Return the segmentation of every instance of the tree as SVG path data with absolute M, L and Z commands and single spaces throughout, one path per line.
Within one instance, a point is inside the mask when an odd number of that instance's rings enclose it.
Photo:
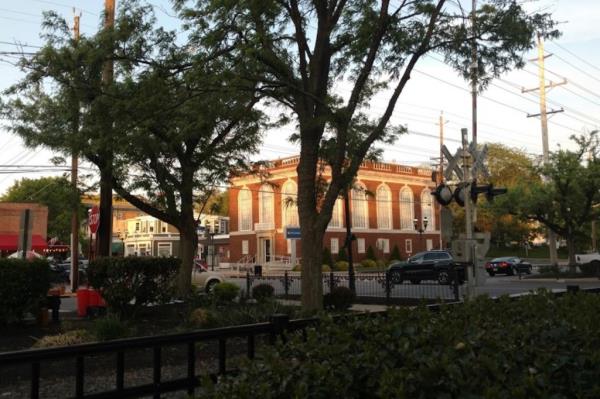
M 535 166 L 532 170 L 545 177 L 545 181 L 539 181 L 535 184 L 530 181 L 521 182 L 502 201 L 502 205 L 511 213 L 525 219 L 539 222 L 551 229 L 556 233 L 566 239 L 568 249 L 570 266 L 575 269 L 575 243 L 578 238 L 587 238 L 585 232 L 589 223 L 600 216 L 600 211 L 596 206 L 600 201 L 600 159 L 598 151 L 597 132 L 577 137 L 571 136 L 578 146 L 576 151 L 560 150 L 550 154 L 549 163 Z
M 467 78 L 471 75 L 471 43 L 476 43 L 478 48 L 477 81 L 483 86 L 494 76 L 522 64 L 521 53 L 534 46 L 533 35 L 538 29 L 545 36 L 556 36 L 551 18 L 546 14 L 528 13 L 514 0 L 479 1 L 476 36 L 470 38 L 462 5 L 443 0 L 383 1 L 359 0 L 272 0 L 250 1 L 210 0 L 195 1 L 175 0 L 176 6 L 195 28 L 195 38 L 204 43 L 209 39 L 226 37 L 235 55 L 241 60 L 258 61 L 263 69 L 261 75 L 246 77 L 259 83 L 258 90 L 287 108 L 297 124 L 300 144 L 300 160 L 298 166 L 298 205 L 302 235 L 302 306 L 309 311 L 322 308 L 321 257 L 324 233 L 331 216 L 334 203 L 340 193 L 352 180 L 372 145 L 397 136 L 406 129 L 390 125 L 390 117 L 418 61 L 428 52 L 438 51 Z M 323 143 L 330 143 L 336 154 L 330 165 L 331 181 L 321 204 L 317 199 L 320 150 Z M 370 116 L 367 112 L 368 105 L 376 93 L 387 96 L 385 111 L 380 116 Z M 338 85 L 349 87 L 349 94 L 344 96 L 337 94 Z
M 71 217 L 73 209 L 78 209 L 81 219 L 85 214 L 85 210 L 81 203 L 80 199 L 79 192 L 75 192 L 69 180 L 65 177 L 43 177 L 36 179 L 29 179 L 25 178 L 14 183 L 0 199 L 1 201 L 20 202 L 29 202 L 42 204 L 48 206 L 48 224 L 47 233 L 48 237 L 56 237 L 63 242 L 69 242 L 71 231 Z
M 251 73 L 252 63 L 234 64 L 219 51 L 209 52 L 197 47 L 195 53 L 190 52 L 187 44 L 177 44 L 175 33 L 156 28 L 151 6 L 140 7 L 133 1 L 124 5 L 113 29 L 81 40 L 75 45 L 64 38 L 68 30 L 57 28 L 62 41 L 57 41 L 53 36 L 46 47 L 24 65 L 30 72 L 25 80 L 11 89 L 10 94 L 21 94 L 5 105 L 5 114 L 13 116 L 13 130 L 26 139 L 30 145 L 43 145 L 62 152 L 79 151 L 99 168 L 102 180 L 109 176 L 109 183 L 120 196 L 141 210 L 176 227 L 180 231 L 182 265 L 178 278 L 178 290 L 181 295 L 189 293 L 193 260 L 198 245 L 194 206 L 203 207 L 216 188 L 234 172 L 247 169 L 246 155 L 256 150 L 260 135 L 261 113 L 253 109 L 259 98 L 251 82 L 238 80 L 237 75 Z M 102 81 L 102 68 L 107 59 L 114 63 L 114 79 L 109 85 Z M 104 135 L 105 119 L 112 121 L 109 135 Z M 57 86 L 44 87 L 44 79 L 52 79 Z M 106 148 L 110 149 L 110 157 L 105 156 Z

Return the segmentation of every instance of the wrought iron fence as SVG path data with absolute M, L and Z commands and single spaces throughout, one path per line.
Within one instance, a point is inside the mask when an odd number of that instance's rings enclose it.
M 355 273 L 355 291 L 358 302 L 393 304 L 394 303 L 415 303 L 423 301 L 429 302 L 450 301 L 460 301 L 464 296 L 464 285 L 456 274 L 451 275 L 450 284 L 440 284 L 436 281 L 425 280 L 415 284 L 407 281 L 399 284 L 393 282 L 388 272 L 365 272 Z M 253 287 L 259 284 L 268 284 L 273 287 L 275 296 L 286 298 L 298 298 L 301 294 L 301 272 L 285 272 L 281 274 L 255 275 L 249 272 L 241 279 L 236 280 L 244 289 L 247 295 L 251 296 Z M 322 277 L 324 295 L 330 292 L 336 287 L 350 287 L 348 272 L 326 272 Z

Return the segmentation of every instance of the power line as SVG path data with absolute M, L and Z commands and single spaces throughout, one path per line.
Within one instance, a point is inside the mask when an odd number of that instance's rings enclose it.
M 571 51 L 564 47 L 558 44 L 557 42 L 553 41 L 551 42 L 559 48 L 570 54 L 572 56 L 576 58 L 580 61 L 589 66 L 595 69 L 600 72 L 600 68 L 587 61 Z
M 48 4 L 63 7 L 70 9 L 74 7 L 71 5 L 54 1 L 44 0 L 29 0 L 34 2 Z M 98 17 L 99 15 L 98 13 L 87 10 L 86 9 L 78 8 L 80 10 L 91 15 Z
M 556 54 L 553 55 L 568 65 L 580 72 L 592 79 L 600 83 L 600 79 L 590 74 L 584 70 L 575 65 Z

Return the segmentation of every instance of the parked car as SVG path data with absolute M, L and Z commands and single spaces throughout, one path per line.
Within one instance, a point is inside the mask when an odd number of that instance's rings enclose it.
M 520 273 L 531 274 L 532 270 L 532 266 L 530 263 L 523 260 L 517 257 L 500 257 L 491 260 L 485 264 L 485 268 L 487 272 L 491 277 L 498 273 L 502 274 L 511 275 L 515 275 Z
M 216 272 L 206 270 L 202 268 L 196 268 L 192 276 L 192 283 L 204 290 L 204 292 L 208 293 L 212 291 L 217 284 L 225 281 L 225 277 L 221 274 Z
M 579 265 L 585 264 L 589 264 L 596 265 L 596 267 L 600 267 L 600 253 L 589 253 L 587 254 L 576 254 L 575 257 L 576 263 Z
M 451 254 L 447 251 L 437 250 L 432 251 L 420 252 L 411 257 L 404 262 L 398 262 L 391 264 L 388 268 L 388 273 L 393 284 L 400 284 L 405 281 L 409 281 L 414 284 L 418 284 L 422 281 L 427 280 L 432 280 L 436 281 L 440 284 L 451 284 L 455 272 L 456 273 L 460 284 L 464 283 L 465 278 L 464 267 L 454 264 Z

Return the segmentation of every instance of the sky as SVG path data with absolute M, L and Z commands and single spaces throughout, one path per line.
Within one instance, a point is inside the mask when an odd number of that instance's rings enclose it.
M 563 33 L 561 38 L 545 43 L 546 54 L 552 54 L 544 61 L 547 81 L 560 82 L 566 79 L 567 83 L 547 91 L 548 110 L 565 110 L 549 118 L 549 136 L 550 150 L 574 147 L 569 136 L 600 128 L 600 30 L 599 26 L 600 0 L 541 0 L 525 2 L 529 9 L 551 12 Z M 431 158 L 439 156 L 439 116 L 443 111 L 445 143 L 453 152 L 460 143 L 460 128 L 471 128 L 471 99 L 469 85 L 448 66 L 441 62 L 441 56 L 433 54 L 420 61 L 397 105 L 391 123 L 406 125 L 409 131 L 392 146 L 386 146 L 383 160 L 409 165 L 427 165 L 432 163 Z M 478 143 L 500 143 L 521 149 L 532 155 L 541 155 L 542 150 L 540 118 L 526 116 L 539 113 L 538 92 L 522 93 L 522 88 L 538 87 L 538 68 L 536 62 L 528 62 L 524 69 L 511 72 L 494 81 L 478 99 Z M 0 0 L 0 52 L 18 51 L 17 43 L 34 46 L 42 44 L 39 34 L 42 11 L 54 10 L 72 20 L 74 6 L 81 14 L 81 34 L 91 36 L 99 27 L 104 0 L 23 0 L 17 1 Z M 20 139 L 10 133 L 0 123 L 0 196 L 18 179 L 55 175 L 61 175 L 64 171 L 50 172 L 46 169 L 33 173 L 30 165 L 50 165 L 50 159 L 57 155 L 44 148 L 26 148 Z M 286 140 L 294 127 L 291 126 L 266 132 L 264 142 L 256 159 L 273 159 L 296 155 L 299 148 Z M 12 63 L 16 60 L 8 56 L 0 56 L 0 91 L 17 82 L 23 76 Z M 154 6 L 159 23 L 169 30 L 179 25 L 168 0 L 154 0 L 149 2 Z M 381 114 L 386 104 L 382 97 L 375 97 L 371 103 L 370 112 L 375 116 Z M 525 60 L 537 58 L 537 48 L 524 55 Z M 92 170 L 90 164 L 83 164 L 83 170 Z M 36 50 L 30 47 L 22 47 L 26 51 Z

